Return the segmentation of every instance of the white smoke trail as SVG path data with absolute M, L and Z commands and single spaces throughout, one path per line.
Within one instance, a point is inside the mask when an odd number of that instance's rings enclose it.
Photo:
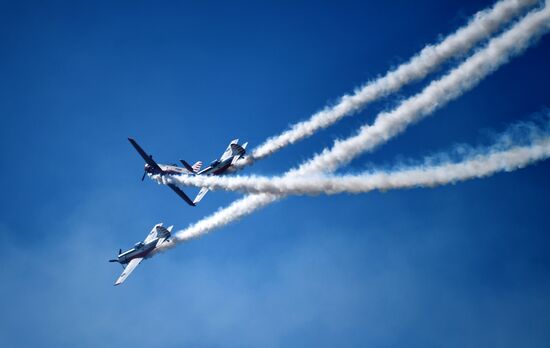
M 377 78 L 358 89 L 351 95 L 344 95 L 337 104 L 316 113 L 308 120 L 294 124 L 291 128 L 277 136 L 270 138 L 254 150 L 251 155 L 238 163 L 241 167 L 252 163 L 256 160 L 264 158 L 287 146 L 310 136 L 319 130 L 328 127 L 344 117 L 357 111 L 368 103 L 398 90 L 406 84 L 423 78 L 451 57 L 463 54 L 483 39 L 490 36 L 511 19 L 519 14 L 525 8 L 534 4 L 537 0 L 504 0 L 497 3 L 491 8 L 478 12 L 467 25 L 461 28 L 436 45 L 429 45 L 424 48 L 407 62 L 388 72 L 385 76 Z
M 484 49 L 479 51 L 450 73 L 441 79 L 432 83 L 421 93 L 407 100 L 392 112 L 380 114 L 372 126 L 363 126 L 357 135 L 342 141 L 337 141 L 331 150 L 326 150 L 298 168 L 286 174 L 286 178 L 306 175 L 311 173 L 330 172 L 343 165 L 363 152 L 371 149 L 402 131 L 411 123 L 429 114 L 439 107 L 458 96 L 479 82 L 479 80 L 507 61 L 511 56 L 520 52 L 529 43 L 532 36 L 536 34 L 538 30 L 547 30 L 549 26 L 548 19 L 549 9 L 543 11 L 533 12 L 526 17 L 512 29 L 501 36 L 491 41 Z M 183 184 L 208 182 L 210 187 L 215 183 L 233 179 L 220 177 L 206 178 L 198 177 L 194 178 L 180 178 L 179 183 Z
M 550 29 L 550 7 L 542 10 L 531 12 L 503 34 L 489 42 L 489 44 L 439 80 L 433 82 L 419 94 L 407 100 L 392 112 L 379 114 L 372 126 L 363 126 L 357 135 L 343 141 L 336 142 L 332 149 L 324 151 L 296 170 L 290 171 L 287 175 L 305 175 L 333 171 L 339 166 L 348 162 L 359 154 L 387 141 L 402 131 L 409 125 L 427 115 L 451 100 L 456 98 L 476 85 L 483 78 L 507 62 L 512 57 L 520 54 L 533 40 Z M 236 220 L 280 198 L 280 196 L 268 194 L 259 194 L 245 197 L 233 203 L 227 207 L 175 234 L 173 241 L 167 248 L 176 244 L 199 236 Z
M 379 190 L 399 189 L 417 187 L 432 187 L 472 179 L 486 177 L 502 171 L 513 171 L 550 157 L 550 137 L 537 142 L 530 146 L 519 146 L 506 151 L 496 152 L 485 155 L 480 155 L 466 161 L 458 163 L 449 163 L 431 167 L 421 167 L 393 172 L 376 172 L 359 175 L 298 177 L 289 178 L 241 177 L 218 181 L 211 178 L 202 178 L 201 186 L 209 186 L 213 189 L 223 189 L 253 193 L 260 193 L 284 196 L 293 194 L 298 195 L 310 195 L 347 193 L 356 194 Z
M 490 176 L 502 171 L 513 171 L 550 157 L 550 123 L 547 119 L 544 129 L 540 129 L 534 124 L 522 124 L 522 129 L 524 136 L 518 143 L 530 142 L 524 145 L 517 144 L 512 133 L 517 127 L 504 134 L 497 143 L 488 149 L 478 150 L 470 150 L 466 158 L 457 163 L 448 161 L 433 165 L 433 159 L 426 160 L 423 164 L 391 171 L 374 171 L 357 175 L 332 176 L 314 175 L 307 177 L 248 177 L 242 176 L 221 178 L 209 176 L 166 178 L 168 182 L 184 183 L 199 187 L 206 186 L 214 190 L 219 189 L 238 191 L 249 193 L 262 193 L 283 196 L 294 194 L 301 195 L 309 195 L 347 193 L 355 194 L 368 192 L 374 190 L 383 190 L 419 187 L 430 187 Z M 461 147 L 462 153 L 466 150 Z
M 420 93 L 406 100 L 392 111 L 379 114 L 372 126 L 366 125 L 362 126 L 357 135 L 340 141 L 336 141 L 332 149 L 327 149 L 296 169 L 286 175 L 303 175 L 322 172 L 331 172 L 348 163 L 360 154 L 371 150 L 402 132 L 411 124 L 427 116 L 450 101 L 458 97 L 475 86 L 485 77 L 507 62 L 513 57 L 522 53 L 533 40 L 550 29 L 550 8 L 546 7 L 542 10 L 532 11 L 510 29 L 498 37 L 491 40 L 488 44 L 442 78 L 431 83 Z

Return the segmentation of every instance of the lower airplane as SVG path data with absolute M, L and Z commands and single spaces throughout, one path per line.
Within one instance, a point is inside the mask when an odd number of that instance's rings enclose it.
M 158 248 L 165 243 L 170 242 L 171 231 L 173 226 L 166 228 L 163 227 L 163 223 L 155 225 L 144 241 L 136 243 L 133 248 L 123 252 L 120 249 L 117 259 L 112 259 L 108 262 L 118 262 L 123 266 L 124 270 L 120 276 L 116 281 L 114 285 L 118 285 L 124 282 L 126 279 L 143 260 L 151 256 L 151 252 Z

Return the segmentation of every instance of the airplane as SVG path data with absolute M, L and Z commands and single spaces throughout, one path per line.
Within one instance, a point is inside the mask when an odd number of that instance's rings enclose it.
M 179 161 L 187 168 L 191 168 L 194 170 L 194 174 L 199 175 L 222 175 L 236 170 L 235 163 L 241 159 L 243 159 L 246 152 L 247 142 L 242 145 L 238 145 L 239 138 L 234 140 L 232 140 L 220 158 L 215 160 L 207 167 L 201 170 L 202 162 L 198 162 L 191 166 L 183 160 Z M 193 201 L 195 205 L 201 200 L 210 189 L 206 187 L 202 187 L 198 194 Z
M 154 175 L 179 175 L 183 174 L 188 175 L 195 175 L 200 168 L 203 162 L 198 162 L 191 166 L 188 163 L 181 161 L 185 168 L 181 168 L 176 165 L 157 164 L 153 159 L 152 155 L 148 155 L 138 144 L 133 138 L 127 138 L 136 150 L 146 162 L 144 169 L 144 173 L 142 177 L 142 182 L 147 174 L 151 176 Z M 177 194 L 188 204 L 192 206 L 196 205 L 183 191 L 174 184 L 168 184 L 166 185 Z
M 112 259 L 108 262 L 118 262 L 123 266 L 124 270 L 116 281 L 114 285 L 119 285 L 125 281 L 126 279 L 143 260 L 151 256 L 151 252 L 165 243 L 170 242 L 169 238 L 171 235 L 172 226 L 165 228 L 163 227 L 163 223 L 155 225 L 144 241 L 136 243 L 133 248 L 123 252 L 120 248 L 117 259 Z

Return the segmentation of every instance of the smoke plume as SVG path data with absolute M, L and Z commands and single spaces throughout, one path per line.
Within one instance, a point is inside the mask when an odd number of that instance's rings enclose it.
M 239 163 L 241 167 L 268 156 L 285 147 L 312 135 L 319 130 L 330 126 L 344 117 L 352 114 L 371 102 L 398 90 L 405 85 L 414 81 L 422 79 L 431 72 L 435 70 L 443 63 L 451 58 L 464 54 L 475 45 L 491 35 L 526 8 L 534 4 L 536 0 L 504 0 L 497 3 L 491 8 L 479 12 L 473 16 L 469 23 L 437 44 L 424 47 L 421 51 L 407 62 L 359 88 L 352 94 L 341 97 L 339 102 L 316 113 L 308 120 L 294 124 L 291 128 L 276 136 L 269 139 L 255 149 L 249 157 Z
M 358 134 L 347 139 L 335 142 L 333 149 L 326 149 L 315 157 L 298 168 L 288 172 L 287 176 L 300 176 L 331 172 L 350 161 L 363 152 L 371 150 L 402 132 L 411 124 L 425 117 L 450 101 L 458 97 L 475 86 L 485 77 L 507 62 L 513 57 L 523 52 L 536 38 L 550 30 L 550 9 L 546 8 L 528 14 L 511 28 L 496 38 L 492 39 L 487 45 L 439 80 L 433 82 L 420 93 L 405 101 L 393 111 L 379 114 L 373 125 L 361 127 Z M 238 219 L 276 200 L 282 196 L 270 194 L 248 195 L 227 207 L 175 234 L 171 245 L 202 235 Z

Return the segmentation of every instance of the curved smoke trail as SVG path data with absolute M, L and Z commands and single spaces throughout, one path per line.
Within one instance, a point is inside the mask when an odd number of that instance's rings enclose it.
M 237 164 L 241 167 L 251 164 L 255 161 L 269 156 L 283 148 L 310 136 L 321 129 L 328 127 L 344 117 L 352 114 L 371 102 L 398 90 L 406 84 L 423 78 L 447 60 L 465 53 L 475 45 L 495 32 L 524 9 L 534 4 L 536 0 L 504 0 L 497 3 L 491 8 L 478 12 L 467 25 L 459 29 L 439 43 L 434 45 L 428 45 L 408 61 L 395 69 L 357 89 L 353 94 L 343 96 L 337 104 L 326 108 L 316 113 L 308 120 L 294 124 L 291 128 L 278 135 L 267 140 L 256 148 L 246 159 Z
M 354 157 L 387 141 L 404 130 L 410 124 L 421 119 L 445 104 L 461 95 L 475 86 L 485 77 L 507 62 L 524 51 L 534 39 L 547 32 L 550 28 L 550 7 L 542 10 L 530 12 L 510 29 L 496 38 L 492 39 L 487 45 L 439 80 L 433 82 L 420 93 L 405 101 L 394 111 L 380 114 L 376 119 L 373 125 L 362 127 L 357 135 L 345 140 L 336 142 L 331 150 L 326 150 L 295 170 L 289 172 L 288 175 L 299 175 L 329 172 L 346 163 Z M 248 195 L 234 202 L 229 206 L 175 234 L 173 240 L 165 249 L 218 228 L 238 219 L 280 198 L 278 195 L 266 194 Z

